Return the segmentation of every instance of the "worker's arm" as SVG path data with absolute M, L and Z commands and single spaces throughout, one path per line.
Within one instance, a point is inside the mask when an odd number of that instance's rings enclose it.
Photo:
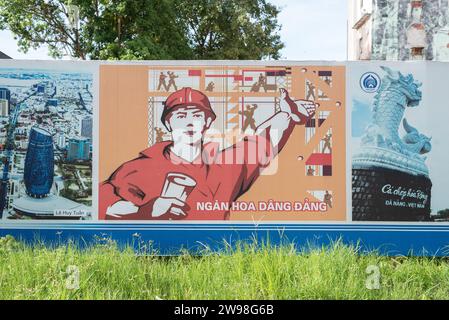
M 287 91 L 284 89 L 280 89 L 280 111 L 276 113 L 257 127 L 255 134 L 270 141 L 273 152 L 270 157 L 276 156 L 284 146 L 296 124 L 305 124 L 309 118 L 313 116 L 315 112 L 315 104 L 311 101 L 306 101 L 304 100 L 299 103 L 295 103 L 289 96 Z
M 143 220 L 152 219 L 180 219 L 185 218 L 188 207 L 184 202 L 174 198 L 162 197 L 155 196 L 155 193 L 148 194 L 138 186 L 142 184 L 145 175 L 142 173 L 151 168 L 146 162 L 151 162 L 151 158 L 139 157 L 124 164 L 117 169 L 107 181 L 103 182 L 100 186 L 100 218 L 105 219 Z

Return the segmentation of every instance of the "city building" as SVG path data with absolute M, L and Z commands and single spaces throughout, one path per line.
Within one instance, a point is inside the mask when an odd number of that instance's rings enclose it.
M 9 104 L 8 100 L 0 98 L 0 117 L 8 117 L 9 113 Z
M 26 195 L 14 199 L 12 206 L 16 213 L 26 216 L 43 219 L 47 218 L 54 219 L 78 219 L 85 215 L 83 214 L 91 209 L 84 205 L 63 197 L 52 194 L 48 196 L 43 198 L 34 198 Z M 60 216 L 55 215 L 56 211 L 72 211 L 72 216 L 66 216 L 62 215 Z
M 81 129 L 80 130 L 81 136 L 89 139 L 92 140 L 93 121 L 92 116 L 85 116 L 85 117 L 81 119 L 80 124 Z
M 19 143 L 19 148 L 23 150 L 26 150 L 28 147 L 28 141 L 25 140 L 21 140 Z
M 30 197 L 37 198 L 42 198 L 48 196 L 53 183 L 54 169 L 54 163 L 53 140 L 51 134 L 47 131 L 38 127 L 33 127 L 30 132 L 28 143 L 28 147 L 25 160 L 24 176 L 24 180 L 26 188 L 26 192 Z
M 45 84 L 41 83 L 37 85 L 37 93 L 43 93 L 41 94 L 45 93 L 45 88 L 46 88 Z
M 348 25 L 348 33 L 347 37 L 348 49 L 348 60 L 369 60 L 371 56 L 372 36 L 372 21 L 373 1 L 365 0 L 366 1 L 358 0 L 349 0 Z
M 347 50 L 348 60 L 426 60 L 449 61 L 449 0 L 349 0 L 348 15 L 348 46 Z
M 55 136 L 55 138 L 56 144 L 59 149 L 65 149 L 67 145 L 66 142 L 66 138 L 64 134 L 65 133 L 57 133 Z
M 89 160 L 90 158 L 90 140 L 87 138 L 82 138 L 77 137 L 73 138 L 70 138 L 68 143 L 68 147 L 67 160 L 70 161 L 82 161 Z
M 11 101 L 11 93 L 9 89 L 2 87 L 0 87 L 0 99 L 4 99 L 8 101 L 9 104 Z
M 27 127 L 17 127 L 15 130 L 15 134 L 21 136 L 26 136 L 27 134 Z
M 14 196 L 11 205 L 16 214 L 20 216 L 26 216 L 43 219 L 49 218 L 54 219 L 78 219 L 83 216 L 89 211 L 89 207 L 71 200 L 52 193 L 52 188 L 55 181 L 57 194 L 64 185 L 60 177 L 54 179 L 54 165 L 53 138 L 49 132 L 39 127 L 33 127 L 30 132 L 28 144 L 28 148 L 25 160 L 23 179 L 25 186 L 25 194 L 21 194 L 16 187 L 17 183 L 13 185 L 15 191 L 11 191 Z M 70 212 L 70 215 L 56 215 L 57 211 L 64 212 Z
M 58 105 L 58 99 L 52 98 L 53 99 L 48 99 L 47 102 L 47 106 L 57 107 Z

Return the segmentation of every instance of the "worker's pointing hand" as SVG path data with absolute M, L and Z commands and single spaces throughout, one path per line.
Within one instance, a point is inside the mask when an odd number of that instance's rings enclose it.
M 283 100 L 289 96 L 288 93 L 288 91 L 286 89 L 282 88 L 279 89 L 280 95 L 280 99 Z
M 288 91 L 282 88 L 280 90 L 280 107 L 281 111 L 290 114 L 292 120 L 299 124 L 306 124 L 307 120 L 311 118 L 315 115 L 316 109 L 319 105 L 313 101 L 305 100 L 297 100 L 293 101 L 289 96 Z
M 161 219 L 163 215 L 167 215 L 167 220 L 168 218 L 179 219 L 184 219 L 187 215 L 184 210 L 189 209 L 186 203 L 176 198 L 170 198 L 160 197 L 155 200 L 153 205 L 152 216 L 156 218 L 161 217 Z
M 300 122 L 300 118 L 293 112 L 293 110 L 291 109 L 295 107 L 294 103 L 290 98 L 287 90 L 283 88 L 279 88 L 280 96 L 280 111 L 283 112 L 287 113 L 295 123 L 299 123 Z

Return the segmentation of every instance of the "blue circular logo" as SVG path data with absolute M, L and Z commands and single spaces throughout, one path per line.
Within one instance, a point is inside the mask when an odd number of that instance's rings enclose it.
M 368 93 L 373 93 L 378 91 L 380 87 L 381 83 L 381 79 L 380 78 L 376 73 L 372 72 L 366 72 L 368 73 L 364 73 L 360 79 L 360 86 L 362 90 Z

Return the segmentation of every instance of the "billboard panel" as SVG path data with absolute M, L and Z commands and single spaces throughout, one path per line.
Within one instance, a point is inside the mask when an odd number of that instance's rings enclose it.
M 350 143 L 352 160 L 352 220 L 357 221 L 390 221 L 443 222 L 449 210 L 449 201 L 445 193 L 449 185 L 447 178 L 449 173 L 447 165 L 449 154 L 446 140 L 449 130 L 445 123 L 447 110 L 446 105 L 449 95 L 443 83 L 449 69 L 445 63 L 372 63 L 351 64 L 349 97 L 351 101 L 351 139 Z
M 325 220 L 344 221 L 346 217 L 345 84 L 345 66 L 273 66 L 240 64 L 233 66 L 226 65 L 178 66 L 161 65 L 153 66 L 101 66 L 100 76 L 102 89 L 100 97 L 100 185 L 99 219 L 112 220 L 167 220 L 172 219 L 193 220 L 286 221 Z M 174 213 L 168 207 L 184 206 L 189 207 Z M 168 203 L 170 197 L 180 200 L 184 203 Z M 132 79 L 138 78 L 142 82 L 136 87 Z
M 449 204 L 446 196 L 449 155 L 447 144 L 446 107 L 449 93 L 445 88 L 449 64 L 424 62 L 408 63 L 401 62 L 177 61 L 132 62 L 16 61 L 0 61 L 0 149 L 2 160 L 0 196 L 1 234 L 12 234 L 27 240 L 42 238 L 47 242 L 74 239 L 88 243 L 109 237 L 127 243 L 150 243 L 163 253 L 177 252 L 182 248 L 220 247 L 220 243 L 254 238 L 322 244 L 339 238 L 390 254 L 420 253 L 445 255 L 449 237 Z
M 83 65 L 60 64 L 48 63 L 44 66 L 28 63 L 12 63 L 7 67 L 0 66 L 0 146 L 2 157 L 2 171 L 0 191 L 0 213 L 2 221 L 40 219 L 56 220 L 63 219 L 86 220 L 92 219 L 92 172 L 93 114 L 93 68 Z

